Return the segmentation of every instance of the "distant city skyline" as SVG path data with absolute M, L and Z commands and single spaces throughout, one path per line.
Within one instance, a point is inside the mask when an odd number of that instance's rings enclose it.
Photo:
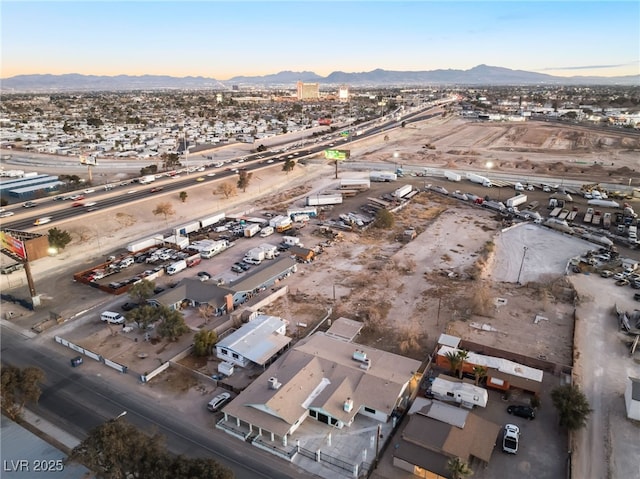
M 32 74 L 139 75 L 202 76 L 224 81 L 237 76 L 260 76 L 286 71 L 310 71 L 325 77 L 334 71 L 365 72 L 380 68 L 385 70 L 418 71 L 441 69 L 466 69 L 482 64 L 562 76 L 616 76 L 640 74 L 640 5 L 637 1 L 489 2 L 479 0 L 464 2 L 409 1 L 405 2 L 373 1 L 310 1 L 300 2 L 278 1 L 254 2 L 201 1 L 189 2 L 159 1 L 121 2 L 94 1 L 74 2 L 40 1 L 2 1 L 0 78 Z

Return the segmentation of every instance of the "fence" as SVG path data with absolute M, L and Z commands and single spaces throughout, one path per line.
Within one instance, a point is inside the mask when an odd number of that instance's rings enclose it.
M 318 451 L 314 451 L 298 446 L 296 449 L 297 453 L 307 458 L 317 462 L 329 464 L 345 471 L 351 474 L 357 474 L 357 477 L 366 477 L 372 468 L 372 463 L 362 462 L 359 464 L 354 464 L 352 463 L 328 454 L 320 450 Z
M 55 336 L 54 339 L 56 342 L 73 350 L 81 354 L 104 364 L 122 373 L 127 373 L 128 367 L 110 360 L 98 354 L 73 343 L 59 336 Z

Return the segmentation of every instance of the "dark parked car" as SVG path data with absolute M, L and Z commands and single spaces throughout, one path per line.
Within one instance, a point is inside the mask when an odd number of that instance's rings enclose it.
M 140 306 L 138 303 L 131 302 L 127 302 L 122 305 L 121 309 L 125 311 L 130 311 Z
M 159 286 L 157 287 L 152 291 L 156 294 L 158 294 L 164 291 L 166 289 L 164 288 Z
M 532 407 L 520 405 L 509 405 L 506 411 L 510 414 L 532 420 L 535 418 L 535 411 Z
M 201 281 L 206 281 L 210 279 L 211 279 L 211 275 L 207 272 L 203 271 L 201 271 L 197 273 L 197 275 Z

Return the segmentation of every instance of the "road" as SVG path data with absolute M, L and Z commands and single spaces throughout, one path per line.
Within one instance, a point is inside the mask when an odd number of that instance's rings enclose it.
M 185 175 L 171 178 L 160 178 L 151 184 L 143 185 L 134 183 L 128 184 L 115 183 L 116 187 L 106 192 L 102 186 L 95 186 L 93 192 L 85 195 L 85 202 L 96 202 L 93 209 L 103 209 L 114 206 L 119 206 L 139 200 L 148 199 L 153 195 L 161 195 L 211 183 L 222 179 L 237 178 L 233 169 L 242 168 L 250 172 L 262 170 L 287 159 L 299 160 L 319 153 L 329 148 L 340 148 L 346 145 L 338 131 L 327 135 L 324 140 L 288 151 L 275 150 L 242 155 L 242 162 L 229 160 L 225 167 L 214 168 L 211 162 L 204 157 L 190 157 L 192 166 L 205 167 L 205 171 L 189 173 Z M 31 208 L 23 208 L 20 204 L 6 208 L 15 215 L 1 220 L 3 228 L 22 230 L 32 230 L 37 219 L 45 217 L 51 218 L 44 228 L 48 229 L 67 219 L 90 215 L 91 212 L 82 206 L 72 207 L 72 202 L 56 201 L 51 198 L 34 201 L 35 206 Z M 440 115 L 438 106 L 412 112 L 399 120 L 384 120 L 380 123 L 368 127 L 356 140 L 363 140 L 399 127 L 403 121 L 407 123 L 426 120 Z M 123 167 L 120 160 L 101 160 L 103 167 L 110 165 L 118 170 Z M 23 156 L 28 163 L 28 155 L 14 152 L 13 165 Z M 84 190 L 79 190 L 65 194 L 82 194 Z M 46 163 L 46 159 L 38 159 L 37 164 Z M 52 158 L 53 165 L 59 158 Z M 196 178 L 202 178 L 202 182 L 197 182 Z
M 82 438 L 93 428 L 107 420 L 114 418 L 123 411 L 127 411 L 126 420 L 145 431 L 155 430 L 165 436 L 168 447 L 171 452 L 188 456 L 212 458 L 230 468 L 238 479 L 267 478 L 299 478 L 312 477 L 292 465 L 263 452 L 217 430 L 208 430 L 181 418 L 170 406 L 153 400 L 126 381 L 108 381 L 98 376 L 92 377 L 84 373 L 82 369 L 71 369 L 68 358 L 54 350 L 28 339 L 14 331 L 3 327 L 1 340 L 2 362 L 20 367 L 33 366 L 41 368 L 45 373 L 46 379 L 38 406 L 33 407 L 34 412 L 77 437 Z

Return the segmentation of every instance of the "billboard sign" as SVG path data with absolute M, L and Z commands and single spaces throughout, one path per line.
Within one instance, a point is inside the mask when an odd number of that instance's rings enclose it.
M 24 242 L 12 236 L 8 233 L 0 230 L 0 245 L 2 249 L 5 249 L 26 261 L 26 254 Z
M 80 162 L 80 164 L 93 166 L 97 166 L 97 160 L 96 156 L 92 155 L 81 155 L 79 156 Z
M 324 151 L 325 157 L 326 159 L 337 160 L 345 160 L 349 158 L 350 156 L 350 150 L 341 150 L 329 149 Z

